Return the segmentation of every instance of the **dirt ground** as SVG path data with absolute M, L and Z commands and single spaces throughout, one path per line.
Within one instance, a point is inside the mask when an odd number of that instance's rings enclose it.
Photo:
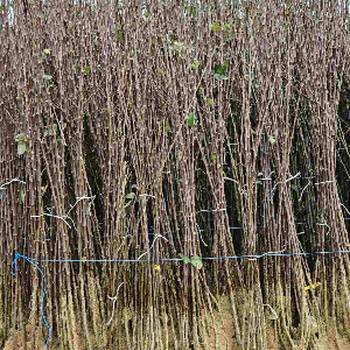
M 23 338 L 23 332 L 19 332 L 11 337 L 9 338 L 2 350 L 43 350 L 43 341 L 42 337 L 34 336 L 28 337 L 26 342 Z M 221 335 L 215 345 L 215 341 L 208 342 L 208 350 L 242 350 L 235 345 L 232 336 L 232 325 L 228 322 L 224 322 Z M 338 337 L 337 339 L 333 336 L 323 338 L 314 350 L 350 350 L 350 342 L 342 338 Z M 268 350 L 285 350 L 278 346 L 272 335 L 268 339 Z M 55 348 L 50 347 L 50 350 L 55 350 Z M 305 349 L 297 349 L 301 350 Z
M 204 343 L 197 349 L 220 350 L 241 350 L 236 344 L 234 340 L 234 324 L 228 299 L 222 299 L 219 304 L 220 310 L 214 313 L 215 325 L 209 326 L 208 332 L 208 336 L 204 338 Z M 41 330 L 32 325 L 28 325 L 25 330 L 25 332 L 16 332 L 10 336 L 1 350 L 42 350 L 44 341 L 42 336 L 38 336 L 38 334 L 42 334 Z M 350 350 L 350 341 L 335 333 L 328 336 L 324 336 L 312 350 Z M 278 343 L 274 334 L 273 331 L 267 331 L 267 346 L 266 350 L 290 350 L 281 347 Z M 54 346 L 50 346 L 50 350 L 58 350 Z M 292 350 L 308 350 L 306 349 L 296 348 Z M 108 350 L 114 350 L 112 349 L 105 349 Z M 261 349 L 253 349 L 257 350 Z

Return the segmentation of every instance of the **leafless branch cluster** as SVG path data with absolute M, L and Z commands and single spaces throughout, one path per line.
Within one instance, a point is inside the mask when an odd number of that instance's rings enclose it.
M 38 258 L 86 259 L 187 257 L 261 253 L 269 251 L 305 251 L 349 249 L 349 235 L 343 213 L 350 207 L 349 186 L 350 57 L 348 4 L 344 1 L 206 1 L 99 1 L 36 0 L 19 2 L 0 2 L 0 128 L 0 256 L 9 263 L 13 250 Z M 322 257 L 313 260 L 305 258 L 265 258 L 258 261 L 205 262 L 201 270 L 190 264 L 143 265 L 119 264 L 91 265 L 51 264 L 46 267 L 48 283 L 48 314 L 59 349 L 216 349 L 220 340 L 220 326 L 215 321 L 221 295 L 229 298 L 234 343 L 241 349 L 267 349 L 267 335 L 270 330 L 285 348 L 312 349 L 325 325 L 344 333 L 350 326 L 350 257 Z M 24 327 L 30 321 L 41 325 L 38 313 L 40 282 L 35 273 L 24 267 L 15 281 L 0 264 L 0 344 L 16 326 Z M 304 288 L 317 282 L 321 283 L 316 289 Z

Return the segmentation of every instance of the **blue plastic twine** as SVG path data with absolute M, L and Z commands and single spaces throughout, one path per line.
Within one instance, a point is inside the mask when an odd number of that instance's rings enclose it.
M 11 273 L 13 277 L 17 277 L 18 266 L 17 264 L 19 259 L 22 259 L 27 262 L 40 274 L 42 283 L 41 290 L 40 312 L 41 318 L 42 323 L 47 330 L 47 335 L 45 341 L 45 349 L 48 349 L 52 336 L 52 327 L 49 322 L 46 314 L 47 288 L 47 282 L 45 273 L 43 269 L 39 266 L 37 262 L 32 259 L 17 252 L 14 255 L 13 260 L 11 266 Z

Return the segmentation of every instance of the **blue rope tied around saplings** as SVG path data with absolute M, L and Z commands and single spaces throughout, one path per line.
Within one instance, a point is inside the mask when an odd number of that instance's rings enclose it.
M 52 337 L 52 327 L 49 322 L 46 314 L 47 288 L 47 283 L 46 276 L 44 271 L 38 264 L 35 260 L 16 252 L 14 255 L 11 266 L 11 273 L 13 277 L 17 277 L 18 267 L 18 259 L 22 259 L 30 264 L 39 274 L 41 278 L 41 290 L 40 311 L 41 319 L 42 323 L 47 330 L 47 335 L 45 341 L 45 350 L 47 350 Z

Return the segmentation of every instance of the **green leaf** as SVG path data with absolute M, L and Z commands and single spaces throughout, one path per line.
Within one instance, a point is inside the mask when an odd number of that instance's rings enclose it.
M 232 24 L 228 23 L 225 23 L 223 27 L 223 28 L 225 31 L 229 31 L 232 30 Z
M 90 75 L 92 73 L 92 69 L 91 66 L 86 66 L 82 68 L 81 71 L 82 73 L 86 75 Z
M 180 42 L 175 40 L 171 45 L 171 50 L 173 50 L 175 54 L 181 56 L 184 50 L 184 46 L 183 43 Z
M 209 106 L 214 106 L 215 104 L 215 103 L 214 99 L 210 98 L 206 98 L 205 101 L 208 105 Z
M 188 6 L 187 6 L 185 10 L 186 10 L 186 12 L 189 16 L 193 17 L 197 16 L 197 10 L 195 6 L 191 5 L 190 5 Z
M 15 141 L 16 143 L 21 142 L 22 142 L 26 143 L 28 140 L 29 139 L 27 135 L 23 133 L 19 133 L 21 134 L 17 134 L 15 137 Z
M 211 25 L 211 31 L 216 32 L 220 32 L 221 30 L 221 23 L 219 22 L 213 22 Z
M 186 265 L 187 264 L 191 263 L 191 260 L 188 256 L 180 255 L 180 257 L 183 261 Z
M 173 57 L 183 58 L 186 48 L 184 44 L 176 39 L 173 35 L 167 35 L 166 44 L 166 49 L 168 54 Z
M 193 256 L 191 259 L 191 264 L 196 268 L 199 270 L 200 269 L 203 267 L 203 262 L 201 257 L 197 256 Z
M 24 204 L 26 194 L 25 190 L 21 189 L 19 193 L 20 197 L 20 203 L 23 204 Z
M 152 13 L 145 8 L 143 8 L 142 11 L 142 17 L 145 21 L 149 21 L 151 19 L 152 15 Z
M 194 59 L 191 64 L 190 67 L 190 68 L 194 70 L 198 70 L 201 64 L 201 62 L 199 60 L 195 59 Z
M 210 160 L 214 162 L 217 160 L 217 156 L 215 153 L 210 155 Z
M 228 72 L 229 65 L 227 61 L 223 62 L 225 63 L 220 64 L 216 64 L 213 69 L 214 77 L 215 78 L 219 80 L 226 80 L 228 79 L 227 74 L 227 70 Z
M 116 31 L 115 36 L 116 40 L 120 42 L 123 41 L 124 37 L 124 31 L 120 29 Z
M 268 138 L 268 142 L 272 145 L 274 145 L 276 142 L 276 140 L 274 136 L 273 135 L 269 135 Z
M 26 143 L 22 142 L 18 142 L 17 145 L 17 155 L 20 156 L 26 153 L 27 149 L 27 147 Z
M 188 257 L 189 256 L 180 255 L 180 257 L 183 261 L 186 264 L 190 264 L 196 268 L 196 269 L 200 270 L 203 266 L 202 258 L 198 256 Z
M 189 114 L 187 119 L 187 123 L 189 127 L 195 127 L 193 126 L 197 125 L 198 120 L 197 119 L 195 112 L 193 112 Z
M 29 138 L 26 134 L 22 133 L 15 135 L 15 141 L 17 145 L 17 155 L 20 156 L 25 154 L 27 150 L 27 145 Z

